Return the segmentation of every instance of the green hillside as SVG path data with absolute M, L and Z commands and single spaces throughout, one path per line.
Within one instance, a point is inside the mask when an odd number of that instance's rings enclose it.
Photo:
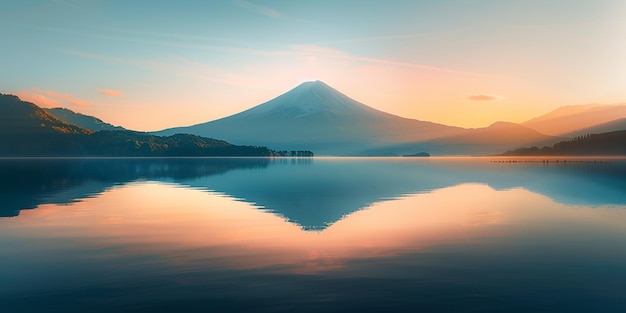
M 250 146 L 237 146 L 224 141 L 192 135 L 179 134 L 170 136 L 157 136 L 146 133 L 122 130 L 111 130 L 95 131 L 77 126 L 62 120 L 54 116 L 32 103 L 22 101 L 17 97 L 12 95 L 0 94 L 0 156 L 156 156 L 269 156 L 273 152 L 266 147 Z

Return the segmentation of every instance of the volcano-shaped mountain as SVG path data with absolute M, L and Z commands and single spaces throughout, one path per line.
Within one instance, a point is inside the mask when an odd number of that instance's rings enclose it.
M 460 134 L 464 129 L 440 124 L 404 118 L 377 110 L 352 99 L 320 81 L 302 83 L 293 89 L 269 101 L 237 114 L 220 119 L 187 127 L 172 128 L 155 133 L 159 135 L 171 135 L 179 133 L 185 133 L 224 139 L 235 144 L 262 145 L 281 150 L 312 150 L 318 155 L 362 155 L 364 151 L 392 143 L 416 142 Z

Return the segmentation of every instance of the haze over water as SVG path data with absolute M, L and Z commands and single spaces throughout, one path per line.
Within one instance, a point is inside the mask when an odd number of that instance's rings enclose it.
M 0 191 L 0 282 L 0 300 L 7 312 L 137 311 L 154 312 L 189 311 L 270 312 L 359 311 L 499 312 L 621 312 L 626 310 L 626 187 L 626 160 L 569 158 L 567 163 L 530 158 L 511 163 L 501 158 L 323 158 L 301 159 L 235 158 L 190 158 L 186 159 L 0 159 L 3 179 Z
M 382 312 L 626 312 L 626 6 L 624 0 L 428 1 L 291 1 L 285 0 L 167 1 L 0 0 L 0 243 L 0 312 Z M 516 155 L 623 156 L 619 157 L 458 158 L 468 156 Z

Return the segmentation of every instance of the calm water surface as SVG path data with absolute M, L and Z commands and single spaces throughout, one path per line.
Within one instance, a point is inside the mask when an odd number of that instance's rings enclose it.
M 502 162 L 510 159 L 468 158 L 330 159 L 191 159 L 0 159 L 0 312 L 342 312 L 349 311 L 373 312 L 626 312 L 626 160 L 620 159 L 568 159 L 568 163 L 520 158 L 517 163 Z

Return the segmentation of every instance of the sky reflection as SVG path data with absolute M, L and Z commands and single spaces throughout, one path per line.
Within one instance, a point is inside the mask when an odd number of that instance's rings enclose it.
M 342 268 L 352 260 L 390 257 L 426 250 L 433 246 L 462 244 L 535 232 L 551 228 L 555 232 L 559 232 L 559 225 L 580 225 L 599 229 L 620 231 L 626 219 L 626 211 L 621 209 L 597 208 L 559 204 L 544 196 L 521 188 L 495 190 L 485 184 L 462 184 L 425 193 L 412 194 L 390 200 L 379 201 L 346 216 L 323 230 L 308 231 L 278 215 L 220 193 L 204 191 L 171 183 L 153 182 L 147 181 L 130 183 L 112 188 L 94 197 L 63 205 L 44 204 L 33 210 L 23 211 L 19 217 L 1 220 L 0 234 L 25 242 L 36 242 L 42 246 L 52 245 L 59 249 L 59 243 L 73 249 L 99 251 L 98 256 L 110 258 L 132 255 L 158 255 L 163 261 L 176 266 L 189 265 L 218 268 L 279 268 L 283 271 L 304 273 L 324 271 Z M 40 257 L 45 258 L 45 248 Z

